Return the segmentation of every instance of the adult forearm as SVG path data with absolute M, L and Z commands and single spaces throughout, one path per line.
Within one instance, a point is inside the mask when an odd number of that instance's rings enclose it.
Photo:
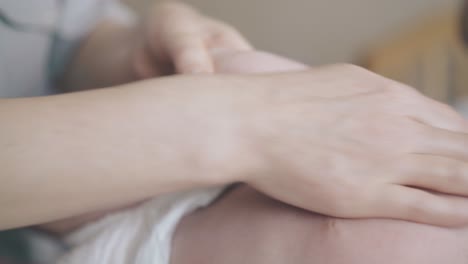
M 206 78 L 170 78 L 133 84 L 128 86 L 51 97 L 4 100 L 0 101 L 0 201 L 0 229 L 42 223 L 129 203 L 167 192 L 196 187 L 227 183 L 234 179 L 234 171 L 226 163 L 232 148 L 226 141 L 235 146 L 239 143 L 231 136 L 236 130 L 236 117 L 228 115 L 227 107 L 231 103 L 216 98 L 218 114 L 204 112 L 205 100 L 212 100 L 221 89 L 208 89 L 209 82 L 205 82 Z

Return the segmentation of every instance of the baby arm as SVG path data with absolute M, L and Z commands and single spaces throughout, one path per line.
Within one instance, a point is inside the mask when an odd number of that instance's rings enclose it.
M 210 264 L 218 263 L 231 264 L 241 263 L 272 264 L 290 263 L 295 264 L 410 264 L 438 264 L 442 263 L 459 264 L 468 264 L 468 229 L 446 229 L 431 226 L 391 220 L 347 220 L 323 216 L 292 207 L 271 199 L 248 187 L 243 186 L 235 189 L 211 206 L 186 217 L 180 224 L 174 238 L 171 264 L 201 263 Z

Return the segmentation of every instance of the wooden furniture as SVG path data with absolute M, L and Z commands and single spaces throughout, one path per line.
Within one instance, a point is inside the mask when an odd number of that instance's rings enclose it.
M 373 71 L 388 77 L 408 84 L 419 89 L 428 96 L 451 104 L 461 97 L 468 97 L 468 46 L 463 41 L 461 12 L 451 11 L 442 13 L 425 20 L 418 25 L 410 27 L 405 33 L 390 39 L 372 50 L 367 59 L 367 67 Z

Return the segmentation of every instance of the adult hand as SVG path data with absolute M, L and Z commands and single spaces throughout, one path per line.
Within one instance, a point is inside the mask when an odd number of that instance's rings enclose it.
M 261 191 L 284 202 L 309 210 L 336 217 L 351 218 L 392 218 L 445 226 L 461 225 L 468 222 L 468 199 L 461 196 L 468 196 L 468 126 L 466 121 L 449 107 L 424 97 L 413 89 L 397 82 L 386 79 L 356 66 L 346 65 L 334 65 L 305 72 L 262 77 L 261 99 L 251 108 L 248 137 L 256 170 L 243 180 Z
M 135 70 L 139 78 L 148 78 L 173 73 L 210 73 L 215 71 L 210 50 L 250 50 L 251 46 L 239 32 L 234 28 L 220 21 L 202 15 L 189 6 L 179 2 L 171 1 L 154 5 L 150 10 L 143 22 L 144 41 L 137 48 L 134 54 L 133 61 Z

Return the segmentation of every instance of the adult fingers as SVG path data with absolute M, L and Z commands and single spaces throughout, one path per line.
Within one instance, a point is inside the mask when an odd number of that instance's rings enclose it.
M 193 32 L 188 33 L 175 34 L 167 41 L 166 46 L 177 72 L 180 73 L 212 73 L 214 70 L 213 62 L 211 56 L 208 51 L 201 33 Z
M 164 75 L 160 67 L 157 67 L 155 61 L 156 59 L 153 55 L 148 49 L 148 48 L 144 46 L 136 50 L 136 51 L 133 57 L 133 67 L 135 70 L 136 77 L 139 79 L 146 79 L 154 77 Z
M 210 49 L 222 49 L 243 51 L 252 50 L 253 48 L 252 46 L 240 32 L 235 28 L 220 21 L 212 20 L 208 20 L 208 22 L 210 29 L 209 43 Z
M 426 224 L 449 227 L 457 227 L 468 224 L 468 200 L 467 198 L 430 193 L 422 190 L 403 186 L 391 185 L 382 192 L 379 200 L 376 206 L 377 217 L 383 217 L 404 220 Z
M 213 72 L 213 65 L 212 60 L 205 42 L 205 35 L 203 23 L 203 18 L 191 7 L 179 2 L 170 2 L 159 7 L 158 9 L 161 13 L 159 28 L 158 41 L 162 42 L 162 49 L 168 56 L 175 68 L 176 72 L 181 73 L 192 73 Z
M 404 160 L 400 160 L 396 163 L 398 167 L 393 173 L 396 175 L 397 179 L 394 183 L 407 186 L 411 186 L 423 189 L 427 189 L 441 193 L 464 196 L 468 197 L 468 163 L 453 159 L 437 156 L 415 154 Z
M 420 108 L 419 117 L 420 120 L 429 125 L 435 127 L 448 130 L 468 133 L 468 122 L 458 113 L 454 109 L 449 106 L 429 98 L 423 98 L 423 103 Z
M 415 152 L 433 155 L 442 156 L 448 157 L 461 160 L 468 161 L 468 133 L 458 132 L 454 132 L 449 130 L 431 127 L 426 127 L 421 134 L 415 147 Z

